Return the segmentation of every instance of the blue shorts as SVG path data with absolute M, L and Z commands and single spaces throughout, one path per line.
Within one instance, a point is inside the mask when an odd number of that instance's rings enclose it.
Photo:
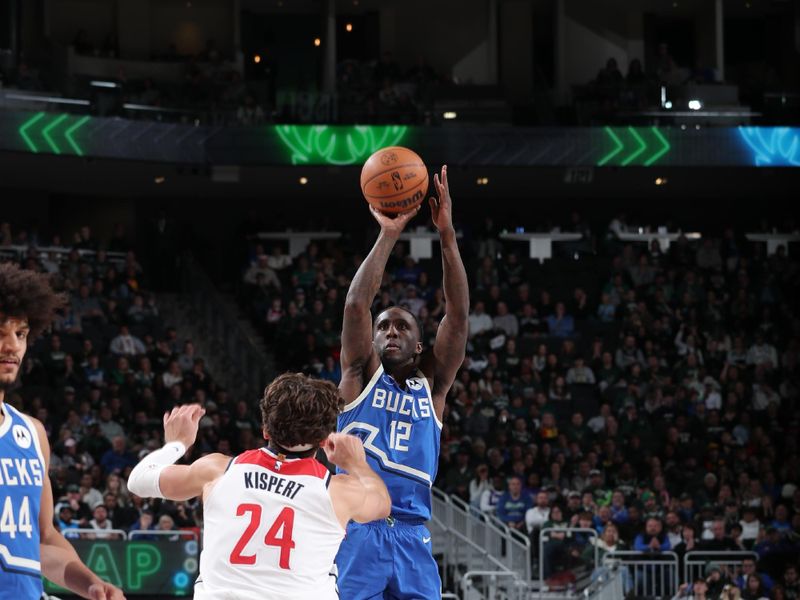
M 424 524 L 410 524 L 395 520 L 392 526 L 384 520 L 362 524 L 349 522 L 345 539 L 342 543 L 336 558 L 338 573 L 338 587 L 341 600 L 432 600 L 441 598 L 441 581 L 437 564 L 432 553 L 431 534 Z

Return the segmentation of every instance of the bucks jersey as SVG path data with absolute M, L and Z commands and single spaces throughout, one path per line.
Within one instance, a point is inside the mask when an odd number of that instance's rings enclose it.
M 436 475 L 440 448 L 440 437 L 442 425 L 435 414 L 431 392 L 427 379 L 419 371 L 401 387 L 380 365 L 362 393 L 352 402 L 345 406 L 338 419 L 338 431 L 361 437 L 371 467 L 379 474 L 387 486 L 392 502 L 392 518 L 426 521 L 431 518 L 431 487 Z
M 31 419 L 5 403 L 0 406 L 5 417 L 0 425 L 0 598 L 12 598 L 20 600 L 38 599 L 42 593 L 40 558 L 40 540 L 39 517 L 42 490 L 45 473 L 45 463 L 37 434 Z

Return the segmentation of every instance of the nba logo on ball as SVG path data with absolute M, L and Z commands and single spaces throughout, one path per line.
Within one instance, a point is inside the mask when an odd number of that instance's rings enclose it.
M 363 166 L 360 179 L 362 191 L 366 199 L 373 207 L 382 212 L 392 214 L 402 213 L 416 208 L 422 201 L 427 193 L 429 180 L 426 166 L 422 160 L 415 152 L 403 147 L 387 147 L 376 152 L 370 156 Z
M 14 425 L 12 432 L 12 437 L 18 446 L 23 449 L 26 449 L 30 447 L 32 442 L 31 435 L 28 429 L 21 425 Z

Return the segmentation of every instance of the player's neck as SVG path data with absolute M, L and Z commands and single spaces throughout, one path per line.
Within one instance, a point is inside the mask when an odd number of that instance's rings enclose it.
M 408 363 L 391 366 L 384 365 L 384 371 L 392 377 L 398 385 L 405 387 L 405 380 L 416 374 L 417 367 L 414 361 Z

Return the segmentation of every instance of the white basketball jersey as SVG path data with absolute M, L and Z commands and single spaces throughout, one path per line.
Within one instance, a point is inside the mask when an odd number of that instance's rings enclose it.
M 324 466 L 313 458 L 279 460 L 270 450 L 263 448 L 246 452 L 234 458 L 226 471 L 209 493 L 204 504 L 204 537 L 195 599 L 204 598 L 247 600 L 336 600 L 338 596 L 332 571 L 335 556 L 345 533 L 336 516 L 328 490 L 331 474 Z

